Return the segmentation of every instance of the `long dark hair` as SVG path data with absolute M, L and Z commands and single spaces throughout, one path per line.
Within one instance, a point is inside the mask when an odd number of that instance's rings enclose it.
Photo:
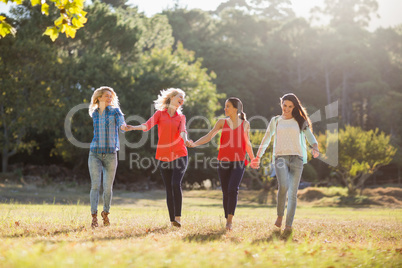
M 301 131 L 306 129 L 309 126 L 312 131 L 312 125 L 306 109 L 302 106 L 300 101 L 295 94 L 291 93 L 287 93 L 289 94 L 285 94 L 281 99 L 280 97 L 281 103 L 282 105 L 285 100 L 291 101 L 294 105 L 295 106 L 292 112 L 292 115 L 298 123 L 299 127 Z
M 226 100 L 229 101 L 233 106 L 235 108 L 238 110 L 238 114 L 240 114 L 240 119 L 245 120 L 246 120 L 246 115 L 243 110 L 243 105 L 240 99 L 234 97 L 230 97 L 230 98 Z

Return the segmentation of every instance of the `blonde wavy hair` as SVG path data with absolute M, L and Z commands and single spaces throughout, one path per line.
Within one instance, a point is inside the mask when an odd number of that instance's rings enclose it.
M 99 98 L 107 91 L 109 91 L 112 95 L 112 101 L 111 106 L 114 108 L 119 108 L 120 110 L 120 106 L 119 102 L 118 97 L 113 88 L 105 86 L 102 86 L 95 90 L 91 98 L 91 100 L 89 108 L 89 115 L 92 117 L 94 111 L 98 108 L 99 108 Z
M 173 96 L 174 97 L 179 94 L 183 94 L 183 98 L 185 97 L 185 93 L 182 89 L 176 88 L 168 88 L 170 89 L 161 90 L 159 95 L 158 96 L 157 100 L 154 101 L 156 111 L 157 110 L 162 111 L 168 108 L 170 104 L 170 100 Z M 178 114 L 182 114 L 182 106 L 180 106 L 177 110 Z

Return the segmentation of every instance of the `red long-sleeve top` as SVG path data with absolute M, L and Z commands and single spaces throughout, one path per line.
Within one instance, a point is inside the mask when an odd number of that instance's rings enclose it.
M 153 126 L 158 125 L 158 142 L 157 147 L 156 154 L 155 158 L 161 161 L 169 162 L 181 157 L 187 156 L 188 152 L 184 142 L 180 135 L 181 132 L 186 132 L 186 118 L 184 115 L 177 112 L 172 116 L 170 116 L 166 109 L 164 110 L 155 112 L 154 114 L 147 122 L 143 124 L 147 128 L 143 131 L 149 131 Z

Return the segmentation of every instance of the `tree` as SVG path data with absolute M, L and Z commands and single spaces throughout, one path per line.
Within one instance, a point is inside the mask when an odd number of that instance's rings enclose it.
M 326 15 L 331 18 L 330 25 L 336 27 L 340 25 L 357 25 L 360 27 L 368 27 L 372 15 L 376 15 L 378 8 L 378 4 L 376 0 L 324 0 L 324 8 L 316 7 L 312 10 L 314 14 L 321 13 Z
M 204 115 L 207 119 L 212 121 L 218 106 L 218 95 L 212 80 L 215 74 L 202 67 L 202 60 L 196 58 L 194 52 L 184 49 L 181 44 L 177 44 L 176 50 L 172 48 L 173 42 L 172 32 L 165 15 L 158 15 L 148 18 L 138 13 L 136 8 L 112 8 L 104 3 L 96 2 L 92 5 L 88 6 L 89 20 L 85 28 L 79 32 L 74 40 L 63 38 L 58 39 L 56 43 L 65 69 L 59 75 L 64 84 L 53 92 L 65 100 L 66 106 L 63 110 L 64 115 L 56 127 L 63 130 L 64 118 L 70 108 L 83 102 L 88 103 L 94 89 L 102 85 L 107 85 L 113 87 L 119 96 L 121 107 L 127 118 L 134 115 L 147 119 L 152 114 L 151 107 L 160 90 L 172 87 L 179 87 L 186 91 L 187 95 L 184 110 L 189 122 L 193 115 Z M 83 166 L 87 157 L 87 150 L 75 147 L 62 134 L 57 136 L 53 153 L 62 156 L 66 162 L 73 163 L 75 167 Z M 72 131 L 75 138 L 83 142 L 90 142 L 93 128 L 86 109 L 76 113 L 72 120 Z M 121 148 L 122 153 L 137 153 L 144 157 L 153 157 L 155 152 L 150 139 L 143 147 L 132 150 L 128 148 Z M 128 141 L 132 141 L 141 138 L 142 132 L 130 132 L 125 135 Z M 118 172 L 128 172 L 129 162 L 122 162 Z M 191 124 L 191 128 L 204 127 L 202 120 L 195 121 Z M 148 176 L 148 170 L 138 170 L 134 167 L 134 172 Z M 198 180 L 204 178 L 198 174 L 191 179 Z M 134 125 L 140 122 L 127 122 Z
M 371 35 L 366 29 L 370 21 L 371 16 L 376 14 L 378 7 L 377 0 L 325 0 L 324 8 L 315 7 L 312 13 L 315 15 L 324 15 L 330 18 L 329 28 L 322 32 L 319 46 L 316 51 L 324 51 L 320 60 L 320 69 L 325 81 L 327 100 L 330 100 L 333 94 L 329 90 L 339 91 L 338 96 L 340 99 L 342 120 L 344 124 L 354 124 L 353 120 L 361 123 L 362 119 L 367 112 L 360 109 L 369 101 L 364 97 L 372 88 L 381 87 L 381 79 L 379 79 L 379 71 L 371 63 L 371 56 L 373 52 L 369 46 Z M 331 84 L 331 77 L 335 71 L 338 72 L 338 77 L 335 83 L 335 89 Z M 356 108 L 360 110 L 357 114 L 360 115 L 360 118 L 353 118 L 353 113 Z M 360 98 L 363 102 L 359 102 Z
M 268 17 L 275 20 L 280 20 L 286 18 L 294 17 L 295 16 L 294 12 L 291 8 L 291 1 L 287 0 L 253 0 L 249 1 L 245 0 L 229 0 L 220 4 L 215 12 L 218 14 L 222 11 L 226 9 L 238 9 L 246 11 L 250 14 L 263 17 Z
M 389 164 L 392 160 L 397 150 L 390 144 L 390 136 L 378 130 L 373 130 L 365 131 L 359 127 L 355 127 L 347 125 L 337 133 L 327 131 L 325 134 L 321 134 L 318 138 L 319 145 L 325 152 L 326 148 L 338 146 L 339 152 L 338 166 L 332 168 L 348 189 L 348 195 L 356 195 L 359 188 L 363 188 L 365 182 L 371 174 L 378 170 L 381 166 Z
M 370 127 L 377 126 L 382 130 L 389 132 L 391 136 L 392 144 L 396 146 L 398 150 L 393 162 L 397 164 L 399 169 L 398 178 L 400 184 L 402 180 L 401 170 L 402 166 L 402 108 L 402 79 L 401 75 L 402 69 L 402 24 L 394 28 L 382 29 L 378 29 L 374 34 L 371 45 L 376 51 L 375 58 L 376 64 L 381 72 L 381 75 L 387 87 L 381 94 L 372 97 L 371 100 L 373 103 L 370 113 Z M 390 118 L 393 120 L 380 120 L 383 118 Z
M 108 4 L 116 8 L 120 7 L 125 8 L 129 7 L 127 5 L 128 0 L 102 0 L 101 2 Z
M 0 104 L 1 121 L 0 126 L 0 141 L 2 152 L 2 171 L 7 172 L 10 158 L 19 153 L 32 153 L 40 146 L 36 137 L 48 131 L 53 132 L 60 117 L 60 112 L 65 104 L 64 99 L 53 90 L 60 87 L 59 76 L 62 72 L 56 46 L 52 45 L 48 38 L 43 37 L 39 26 L 47 22 L 47 18 L 43 17 L 39 9 L 28 5 L 20 5 L 11 11 L 14 19 L 13 23 L 18 29 L 17 38 L 10 35 L 0 39 L 0 81 L 1 85 Z
M 203 58 L 203 65 L 217 74 L 215 81 L 219 92 L 238 97 L 243 101 L 245 110 L 249 115 L 258 114 L 268 115 L 272 113 L 272 108 L 277 102 L 277 98 L 267 98 L 267 93 L 280 97 L 276 87 L 278 80 L 278 74 L 273 65 L 272 43 L 270 39 L 271 31 L 279 24 L 266 18 L 252 15 L 242 10 L 230 8 L 224 8 L 218 17 L 199 10 L 190 10 L 180 9 L 165 11 L 173 28 L 173 35 L 176 41 L 182 42 L 184 47 L 196 51 L 196 55 Z
M 132 88 L 135 81 L 133 77 L 134 73 L 133 67 L 138 60 L 141 49 L 137 46 L 143 34 L 147 30 L 142 27 L 142 18 L 137 13 L 137 9 L 114 9 L 107 4 L 96 1 L 91 5 L 87 7 L 89 20 L 85 28 L 78 32 L 75 39 L 59 38 L 55 44 L 58 50 L 63 70 L 57 73 L 63 84 L 53 90 L 54 94 L 64 100 L 65 106 L 62 110 L 56 128 L 63 131 L 56 134 L 55 145 L 52 154 L 62 157 L 66 163 L 72 163 L 76 169 L 80 169 L 86 163 L 87 155 L 87 149 L 78 148 L 69 142 L 64 133 L 64 119 L 71 108 L 79 104 L 89 103 L 93 90 L 104 84 L 115 89 L 120 99 L 123 112 L 128 113 L 125 110 L 126 104 L 124 92 L 128 92 Z M 92 121 L 86 109 L 77 112 L 72 119 L 72 134 L 76 140 L 86 143 L 91 142 L 93 131 Z
M 68 37 L 74 38 L 78 29 L 82 28 L 87 21 L 86 14 L 87 14 L 83 9 L 85 0 L 49 0 L 54 8 L 51 8 L 46 1 L 35 0 L 25 1 L 26 4 L 30 2 L 32 6 L 41 5 L 41 13 L 49 17 L 49 14 L 55 15 L 54 22 L 54 26 L 48 26 L 46 30 L 43 34 L 49 36 L 54 41 L 57 39 L 60 33 L 64 33 Z M 6 22 L 6 16 L 0 16 L 0 36 L 4 38 L 5 36 L 10 34 L 14 35 L 16 33 L 16 29 L 10 24 Z M 0 0 L 1 2 L 8 3 L 9 1 L 19 5 L 23 4 L 23 0 Z
M 32 36 L 17 39 L 8 37 L 1 40 L 0 51 L 0 82 L 1 87 L 0 102 L 0 143 L 2 150 L 1 154 L 2 158 L 2 172 L 8 172 L 8 166 L 9 158 L 20 152 L 26 151 L 31 152 L 37 145 L 35 140 L 29 137 L 30 131 L 40 132 L 54 124 L 50 106 L 56 99 L 48 100 L 51 87 L 58 83 L 52 78 L 57 68 L 56 51 L 40 38 L 36 38 Z M 42 68 L 36 68 L 39 64 Z

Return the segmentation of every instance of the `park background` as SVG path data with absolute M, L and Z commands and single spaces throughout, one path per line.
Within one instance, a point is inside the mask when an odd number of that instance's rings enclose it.
M 170 2 L 109 0 L 85 2 L 86 19 L 70 20 L 65 17 L 67 4 L 78 14 L 81 1 L 34 1 L 0 4 L 5 13 L 0 18 L 0 137 L 1 164 L 0 183 L 0 267 L 9 267 L 281 267 L 402 267 L 402 191 L 401 187 L 402 105 L 402 28 L 399 13 L 401 0 L 346 0 L 298 1 L 276 0 L 237 0 L 215 1 L 213 6 L 197 9 L 196 1 Z M 183 184 L 184 189 L 182 229 L 169 228 L 163 185 L 158 172 L 152 173 L 154 167 L 140 168 L 130 164 L 130 153 L 150 160 L 155 156 L 156 132 L 139 148 L 124 147 L 124 160 L 118 163 L 109 227 L 90 228 L 89 196 L 90 182 L 87 164 L 88 150 L 72 145 L 65 133 L 65 122 L 71 123 L 73 136 L 79 141 L 89 143 L 93 134 L 92 120 L 86 109 L 80 110 L 71 118 L 66 115 L 77 105 L 88 104 L 94 89 L 106 84 L 116 89 L 125 117 L 138 116 L 147 119 L 154 113 L 151 104 L 162 88 L 181 87 L 187 94 L 184 112 L 188 121 L 201 115 L 205 118 L 193 120 L 187 130 L 207 130 L 223 115 L 223 104 L 227 97 L 235 96 L 242 99 L 248 118 L 261 118 L 251 122 L 253 145 L 258 146 L 263 136 L 267 120 L 280 113 L 279 97 L 288 92 L 294 92 L 314 117 L 313 129 L 320 143 L 321 159 L 310 159 L 304 170 L 293 234 L 285 237 L 273 226 L 276 215 L 276 180 L 269 169 L 247 170 L 241 187 L 233 232 L 225 232 L 221 193 L 216 170 L 212 168 L 195 168 L 195 152 L 209 159 L 217 156 L 217 146 L 189 150 L 190 162 Z M 131 143 L 141 140 L 142 132 L 130 132 L 121 136 Z M 190 132 L 193 141 L 203 134 Z M 268 152 L 264 164 L 268 167 L 271 160 Z M 45 30 L 54 24 L 53 31 Z
M 338 149 L 337 164 L 331 165 L 315 158 L 304 167 L 303 180 L 307 185 L 347 187 L 352 196 L 365 186 L 401 184 L 402 108 L 402 25 L 383 27 L 378 22 L 379 4 L 375 1 L 332 1 L 310 2 L 311 11 L 307 17 L 296 16 L 291 1 L 221 1 L 214 10 L 189 9 L 178 1 L 168 4 L 162 12 L 147 16 L 141 11 L 141 2 L 134 6 L 123 0 L 109 1 L 87 3 L 86 8 L 88 21 L 83 28 L 78 30 L 74 39 L 62 34 L 53 42 L 44 32 L 60 15 L 59 10 L 51 5 L 47 16 L 42 15 L 40 5 L 33 7 L 30 2 L 12 6 L 6 15 L 9 22 L 17 30 L 14 36 L 10 34 L 0 40 L 1 69 L 0 122 L 2 173 L 39 184 L 61 181 L 79 184 L 90 182 L 87 167 L 88 149 L 79 148 L 68 140 L 65 133 L 65 122 L 68 112 L 81 103 L 88 103 L 94 89 L 102 85 L 112 86 L 119 96 L 122 110 L 127 117 L 135 115 L 147 119 L 153 114 L 152 104 L 161 89 L 172 87 L 182 88 L 187 94 L 184 110 L 190 130 L 205 130 L 190 136 L 195 141 L 223 115 L 223 103 L 227 97 L 235 96 L 241 99 L 248 117 L 264 117 L 251 121 L 252 135 L 252 140 L 256 151 L 271 117 L 280 113 L 279 97 L 288 92 L 294 92 L 315 118 L 313 127 L 323 153 L 334 144 Z M 145 158 L 151 158 L 155 155 L 156 134 L 144 146 L 132 149 L 122 145 L 126 160 L 120 161 L 116 177 L 116 187 L 143 190 L 163 185 L 158 172 L 153 172 L 154 166 L 143 168 L 130 164 L 130 154 L 134 153 Z M 203 153 L 206 158 L 217 157 L 216 145 L 200 150 L 189 149 L 191 159 L 184 184 L 187 189 L 205 187 L 205 179 L 215 189 L 218 183 L 216 172 L 213 168 L 195 168 L 195 152 Z M 93 133 L 92 121 L 85 109 L 79 111 L 71 118 L 72 134 L 78 141 L 90 143 Z M 248 189 L 275 189 L 275 180 L 269 177 L 270 171 L 263 168 L 258 172 L 248 169 L 243 182 Z M 144 133 L 131 132 L 124 135 L 131 144 L 139 141 Z M 325 110 L 328 105 L 336 106 L 336 114 L 328 115 Z M 327 126 L 337 123 L 338 133 L 328 133 Z M 398 22 L 392 12 L 388 21 Z M 377 20 L 377 29 L 370 23 Z M 205 118 L 193 120 L 197 115 Z

